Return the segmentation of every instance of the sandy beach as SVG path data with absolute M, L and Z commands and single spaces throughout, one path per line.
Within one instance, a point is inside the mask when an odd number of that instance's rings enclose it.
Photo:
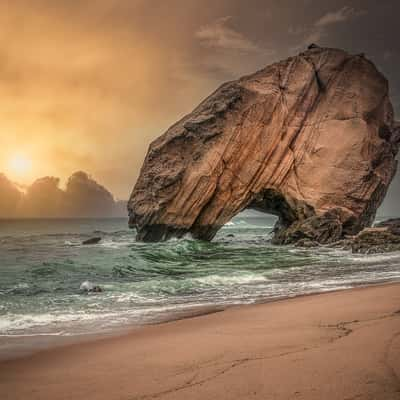
M 105 399 L 109 400 L 160 399 L 386 399 L 400 399 L 400 284 L 389 284 L 295 298 L 251 306 L 234 307 L 222 312 L 157 325 L 147 326 L 121 336 L 47 350 L 21 359 L 5 361 L 0 364 L 0 391 L 2 400 L 31 399 Z

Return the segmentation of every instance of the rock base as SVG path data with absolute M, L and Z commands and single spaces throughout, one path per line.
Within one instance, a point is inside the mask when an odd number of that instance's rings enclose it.
M 296 247 L 310 248 L 325 244 L 329 247 L 333 247 L 352 251 L 352 253 L 365 254 L 374 254 L 400 251 L 400 219 L 392 219 L 378 224 L 371 228 L 365 228 L 356 235 L 347 237 L 333 242 L 330 238 L 338 237 L 338 231 L 334 221 L 330 222 L 326 220 L 314 219 L 310 221 L 306 221 L 298 226 L 289 229 L 278 237 L 283 241 L 277 242 L 274 237 L 273 242 L 277 244 L 295 244 Z M 324 233 L 324 226 L 334 233 L 325 240 L 325 234 L 319 237 L 320 228 Z

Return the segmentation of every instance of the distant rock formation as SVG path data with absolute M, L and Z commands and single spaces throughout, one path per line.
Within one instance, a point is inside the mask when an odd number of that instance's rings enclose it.
M 17 207 L 22 197 L 22 193 L 18 189 L 15 184 L 8 179 L 5 175 L 0 173 L 0 218 L 11 218 L 15 216 L 17 212 Z
M 78 171 L 71 175 L 67 182 L 65 191 L 65 195 L 67 214 L 82 217 L 111 216 L 115 205 L 113 196 L 106 188 L 95 181 L 89 175 L 82 171 Z
M 37 179 L 31 185 L 27 187 L 25 192 L 20 191 L 17 185 L 10 181 L 2 174 L 0 174 L 0 218 L 64 218 L 91 217 L 95 218 L 108 217 L 126 217 L 126 202 L 122 201 L 115 201 L 112 195 L 108 190 L 93 179 L 86 172 L 78 171 L 71 175 L 68 180 L 65 189 L 60 188 L 60 179 L 58 178 L 49 176 Z
M 279 216 L 274 241 L 281 244 L 292 243 L 305 239 L 321 243 L 333 242 L 348 234 L 355 234 L 371 224 L 397 168 L 395 158 L 400 144 L 400 130 L 394 121 L 393 110 L 388 95 L 388 82 L 372 63 L 362 55 L 351 55 L 339 49 L 322 48 L 313 45 L 305 52 L 269 66 L 253 74 L 223 85 L 196 108 L 151 144 L 139 177 L 128 204 L 131 227 L 137 228 L 137 239 L 147 241 L 158 241 L 190 232 L 196 238 L 211 240 L 221 226 L 243 209 L 252 208 Z
M 61 215 L 66 216 L 65 203 L 65 192 L 59 187 L 60 179 L 55 177 L 46 176 L 35 180 L 27 189 L 22 198 L 21 204 L 19 206 L 18 213 L 24 216 L 39 218 L 41 217 L 46 218 L 53 218 Z

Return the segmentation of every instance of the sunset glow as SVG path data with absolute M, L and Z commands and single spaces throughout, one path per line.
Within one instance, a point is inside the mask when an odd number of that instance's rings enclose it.
M 293 1 L 280 2 L 252 0 L 250 5 L 240 0 L 200 1 L 177 0 L 150 2 L 142 0 L 100 0 L 93 2 L 76 2 L 64 0 L 16 1 L 0 1 L 0 12 L 2 47 L 2 89 L 0 95 L 1 124 L 0 171 L 19 184 L 29 185 L 42 176 L 59 177 L 62 186 L 75 171 L 85 171 L 110 190 L 116 198 L 126 199 L 130 196 L 150 143 L 186 114 L 223 83 L 237 79 L 304 50 L 313 42 L 321 46 L 342 48 L 353 54 L 364 53 L 389 80 L 396 116 L 400 110 L 400 80 L 398 72 L 397 11 L 400 7 L 367 0 L 357 2 L 370 5 L 351 8 L 343 2 L 318 2 L 301 15 L 294 11 Z M 376 30 L 375 42 L 370 40 L 371 26 Z M 400 188 L 399 174 L 391 188 Z M 397 207 L 397 200 L 392 200 L 393 207 Z M 300 0 L 305 5 L 311 0 Z
M 32 167 L 32 163 L 30 159 L 26 156 L 23 154 L 15 154 L 10 157 L 8 164 L 8 169 L 10 174 L 16 177 L 19 177 L 24 178 L 30 172 Z

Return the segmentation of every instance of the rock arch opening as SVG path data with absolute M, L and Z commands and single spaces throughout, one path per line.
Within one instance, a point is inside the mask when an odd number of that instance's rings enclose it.
M 216 240 L 221 237 L 224 238 L 228 235 L 236 232 L 251 236 L 256 235 L 257 237 L 260 235 L 265 236 L 265 241 L 270 239 L 278 220 L 278 217 L 272 214 L 267 213 L 251 208 L 246 208 L 237 214 L 223 226 L 216 236 Z
M 298 218 L 294 209 L 290 205 L 283 195 L 283 194 L 278 191 L 274 189 L 266 189 L 261 192 L 255 196 L 255 197 L 250 203 L 247 208 L 252 209 L 268 214 L 278 217 L 277 227 L 287 228 Z

